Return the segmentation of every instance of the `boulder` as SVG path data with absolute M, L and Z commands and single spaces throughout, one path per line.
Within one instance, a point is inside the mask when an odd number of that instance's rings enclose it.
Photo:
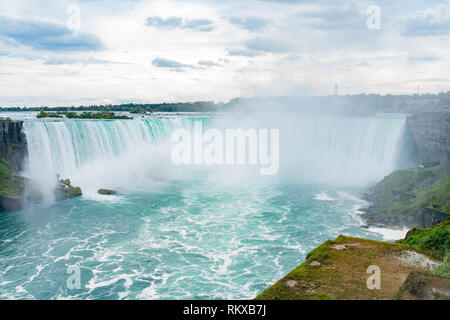
M 117 193 L 115 190 L 105 189 L 100 189 L 96 192 L 98 192 L 98 194 L 105 195 L 113 195 Z
M 68 199 L 80 196 L 82 196 L 82 191 L 80 187 L 72 187 L 70 179 L 66 179 L 58 181 L 60 182 L 55 191 L 55 194 L 56 200 L 61 200 Z
M 68 193 L 69 197 L 75 197 L 82 196 L 82 191 L 80 187 L 70 187 L 68 190 L 67 195 Z

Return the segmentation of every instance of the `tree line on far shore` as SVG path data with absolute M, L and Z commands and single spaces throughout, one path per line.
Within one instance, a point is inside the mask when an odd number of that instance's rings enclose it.
M 265 109 L 272 110 L 280 110 L 278 109 L 328 112 L 354 113 L 381 112 L 401 112 L 408 113 L 427 112 L 450 111 L 450 91 L 433 94 L 393 95 L 366 94 L 323 96 L 305 96 L 299 97 L 295 96 L 252 98 L 236 98 L 224 103 L 219 103 L 207 101 L 146 104 L 130 103 L 114 105 L 99 105 L 60 107 L 41 106 L 37 107 L 0 107 L 0 111 L 28 111 L 77 112 L 128 112 L 138 114 L 157 112 L 209 112 L 244 111 Z

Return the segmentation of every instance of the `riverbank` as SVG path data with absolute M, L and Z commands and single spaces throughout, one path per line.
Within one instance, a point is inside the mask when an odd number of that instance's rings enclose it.
M 364 198 L 372 204 L 368 208 L 362 209 L 362 217 L 372 230 L 379 228 L 403 228 L 408 225 L 412 229 L 407 232 L 405 239 L 392 243 L 340 236 L 335 239 L 327 241 L 307 255 L 306 261 L 301 264 L 272 286 L 260 294 L 256 299 L 273 299 L 277 300 L 308 299 L 450 299 L 450 179 L 445 164 L 441 164 L 427 168 L 422 165 L 415 168 L 394 171 L 366 193 Z M 367 283 L 369 266 L 379 267 L 382 285 L 379 289 L 369 289 Z
M 445 220 L 450 213 L 450 178 L 448 169 L 443 165 L 437 165 L 426 169 L 423 165 L 418 167 L 395 171 L 387 176 L 379 183 L 375 186 L 369 189 L 362 197 L 371 204 L 369 207 L 360 209 L 362 218 L 371 226 L 392 227 L 396 228 L 405 226 L 409 228 L 418 227 L 428 227 Z
M 297 189 L 285 186 L 278 189 L 269 184 L 264 190 L 247 185 L 218 187 L 217 183 L 198 185 L 189 180 L 183 187 L 178 183 L 166 189 L 171 191 L 159 198 L 154 195 L 140 195 L 103 197 L 102 203 L 85 199 L 56 204 L 52 209 L 60 219 L 52 225 L 56 237 L 71 230 L 73 225 L 86 226 L 85 233 L 80 233 L 79 239 L 88 238 L 92 234 L 102 230 L 114 220 L 118 224 L 110 231 L 114 236 L 122 231 L 123 226 L 133 226 L 128 233 L 140 236 L 131 249 L 128 234 L 117 253 L 116 240 L 112 239 L 113 246 L 101 245 L 97 253 L 110 249 L 119 255 L 140 252 L 143 243 L 160 243 L 160 239 L 169 237 L 174 245 L 164 248 L 166 256 L 153 263 L 147 263 L 160 252 L 148 251 L 140 263 L 148 268 L 146 274 L 155 273 L 155 265 L 169 273 L 191 272 L 192 265 L 199 266 L 199 270 L 210 270 L 211 280 L 210 287 L 217 292 L 204 298 L 240 297 L 242 288 L 248 285 L 245 298 L 253 297 L 267 285 L 296 265 L 295 261 L 302 255 L 330 237 L 341 233 L 367 237 L 372 236 L 360 227 L 356 217 L 348 217 L 348 212 L 363 201 L 351 200 L 351 205 L 344 201 L 338 192 L 330 197 L 325 192 L 328 187 L 320 186 L 315 193 L 311 191 L 311 186 Z M 133 176 L 133 169 L 137 168 L 140 177 L 145 169 L 153 175 L 156 169 L 137 158 L 139 147 L 156 140 L 141 141 L 140 137 L 167 137 L 176 120 L 154 122 L 140 119 L 136 121 L 28 121 L 25 126 L 30 148 L 30 155 L 40 155 L 35 150 L 47 150 L 46 157 L 37 157 L 32 160 L 38 173 L 46 172 L 55 174 L 53 163 L 69 166 L 82 156 L 90 156 L 95 166 L 86 171 L 81 183 L 77 176 L 77 166 L 74 171 L 62 170 L 68 176 L 88 190 L 93 174 L 105 170 L 101 182 L 113 172 L 128 179 Z M 377 134 L 365 135 L 366 129 L 357 119 L 337 123 L 341 130 L 340 141 L 348 142 L 347 127 L 354 134 L 356 126 L 361 136 L 369 136 L 374 140 L 363 140 L 363 145 L 371 146 L 375 145 L 386 146 L 387 142 L 392 141 L 393 131 L 399 139 L 405 121 L 396 121 L 387 128 L 398 128 L 389 132 L 376 118 L 373 128 Z M 136 137 L 130 149 L 125 149 L 126 161 L 111 164 L 102 160 L 106 153 L 109 159 L 113 159 L 112 149 L 103 147 L 113 145 L 122 145 L 122 137 Z M 186 269 L 178 266 L 171 271 L 167 261 L 178 262 L 180 256 L 177 250 L 179 243 L 186 243 L 188 249 L 183 257 L 192 258 L 185 263 Z M 193 282 L 203 291 L 204 279 L 195 278 L 180 285 L 188 291 L 188 298 L 194 297 Z M 396 144 L 392 143 L 388 148 L 375 148 L 365 155 L 367 160 L 385 152 L 395 155 Z M 237 275 L 232 290 L 216 286 L 217 280 L 230 282 L 229 274 Z M 210 233 L 228 241 L 230 233 L 238 236 L 230 242 L 222 243 L 213 239 L 198 241 Z M 24 233 L 32 244 L 38 241 L 40 229 L 37 233 L 29 232 Z M 138 285 L 128 292 L 133 292 L 132 298 L 141 298 L 142 286 Z M 35 265 L 45 265 L 51 270 L 56 256 L 44 263 L 36 259 Z M 49 239 L 44 239 L 38 244 L 42 252 L 47 252 Z M 22 283 L 11 274 L 11 286 L 10 291 Z M 154 238 L 156 226 L 163 226 L 155 234 L 168 230 L 164 237 Z M 100 283 L 111 280 L 110 274 L 105 271 L 105 277 L 96 280 Z M 242 264 L 250 263 L 249 272 L 242 274 Z M 15 252 L 26 252 L 27 248 L 18 243 Z M 236 243 L 240 243 L 245 250 L 236 255 Z M 320 127 L 319 133 L 330 127 L 326 120 Z M 95 237 L 86 247 L 90 249 L 98 243 Z M 131 270 L 124 270 L 119 276 L 129 277 Z M 351 140 L 354 146 L 361 146 L 361 139 Z M 67 238 L 68 247 L 79 245 Z M 377 169 L 377 164 L 359 171 L 367 172 L 372 168 Z M 66 218 L 66 228 L 62 230 L 60 222 Z M 207 203 L 209 208 L 197 207 L 198 203 Z M 132 187 L 141 190 L 133 178 Z M 210 260 L 211 253 L 222 258 Z M 173 224 L 167 228 L 168 214 Z M 107 269 L 115 267 L 113 258 Z M 169 288 L 162 285 L 160 295 Z M 131 255 L 126 258 L 136 262 L 136 257 Z M 80 258 L 81 262 L 90 263 L 89 259 Z M 197 223 L 206 218 L 200 229 Z M 342 165 L 337 165 L 334 170 L 342 170 Z M 61 274 L 65 274 L 65 266 L 61 266 Z M 46 163 L 52 170 L 44 171 Z M 130 131 L 144 134 L 129 135 Z M 172 294 L 163 297 L 173 298 L 177 296 Z M 118 288 L 116 292 L 120 296 L 122 288 Z M 158 171 L 167 172 L 167 166 Z M 81 136 L 85 139 L 72 139 Z M 43 215 L 48 213 L 44 207 Z M 112 188 L 116 185 L 105 184 Z M 253 248 L 259 248 L 256 254 Z M 44 149 L 47 144 L 51 149 Z M 88 293 L 87 298 L 93 297 Z
M 450 234 L 450 220 L 430 230 L 413 231 L 405 240 L 395 243 L 348 237 L 342 235 L 333 240 L 328 240 L 308 254 L 306 260 L 276 283 L 257 296 L 256 300 L 328 300 L 332 299 L 345 300 L 412 299 L 450 299 L 450 277 L 448 256 L 443 261 L 436 257 L 443 257 L 445 251 L 448 255 Z M 374 278 L 377 272 L 379 276 L 378 281 Z
M 408 148 L 402 151 L 414 160 L 415 164 L 410 168 L 394 171 L 366 192 L 362 198 L 371 205 L 360 209 L 361 217 L 371 231 L 395 229 L 400 232 L 406 228 L 410 229 L 405 238 L 394 243 L 347 237 L 342 235 L 333 240 L 329 240 L 308 254 L 306 261 L 301 264 L 272 286 L 260 294 L 256 299 L 425 299 L 450 299 L 450 137 L 450 113 L 427 113 L 413 115 L 407 118 L 404 137 L 410 141 Z M 380 269 L 381 287 L 377 289 L 369 289 L 367 283 L 369 265 Z

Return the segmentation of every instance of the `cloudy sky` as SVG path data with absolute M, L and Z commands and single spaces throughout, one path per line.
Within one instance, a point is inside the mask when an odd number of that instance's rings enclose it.
M 338 84 L 340 94 L 367 93 L 415 93 L 419 85 L 421 92 L 436 92 L 450 90 L 450 1 L 385 0 L 381 1 L 349 0 L 318 0 L 113 0 L 1 0 L 0 5 L 0 106 L 71 105 L 134 102 L 190 101 L 199 100 L 225 101 L 238 96 L 242 97 L 298 94 L 319 95 L 333 94 L 334 83 Z

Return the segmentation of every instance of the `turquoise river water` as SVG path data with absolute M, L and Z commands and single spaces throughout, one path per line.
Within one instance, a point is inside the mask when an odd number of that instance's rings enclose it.
M 25 118 L 24 129 L 28 144 L 28 161 L 23 174 L 37 181 L 45 197 L 44 203 L 19 211 L 0 214 L 0 299 L 242 299 L 253 298 L 304 260 L 307 253 L 324 241 L 342 234 L 375 239 L 390 239 L 387 230 L 364 229 L 356 210 L 366 203 L 359 198 L 367 187 L 398 167 L 405 117 L 373 117 L 299 116 L 253 119 L 183 115 L 162 115 L 130 120 L 100 121 L 65 120 L 61 121 L 35 120 L 33 114 L 11 114 L 11 118 Z M 170 133 L 177 128 L 192 128 L 193 121 L 202 121 L 205 127 L 280 128 L 280 170 L 277 176 L 262 177 L 254 167 L 240 166 L 207 167 L 201 166 L 174 166 L 170 159 Z M 51 198 L 56 172 L 83 189 L 83 197 L 59 202 Z M 67 281 L 71 275 L 71 265 L 80 269 L 80 287 L 69 287 Z M 95 192 L 100 188 L 109 188 L 119 191 L 115 196 L 102 196 Z

